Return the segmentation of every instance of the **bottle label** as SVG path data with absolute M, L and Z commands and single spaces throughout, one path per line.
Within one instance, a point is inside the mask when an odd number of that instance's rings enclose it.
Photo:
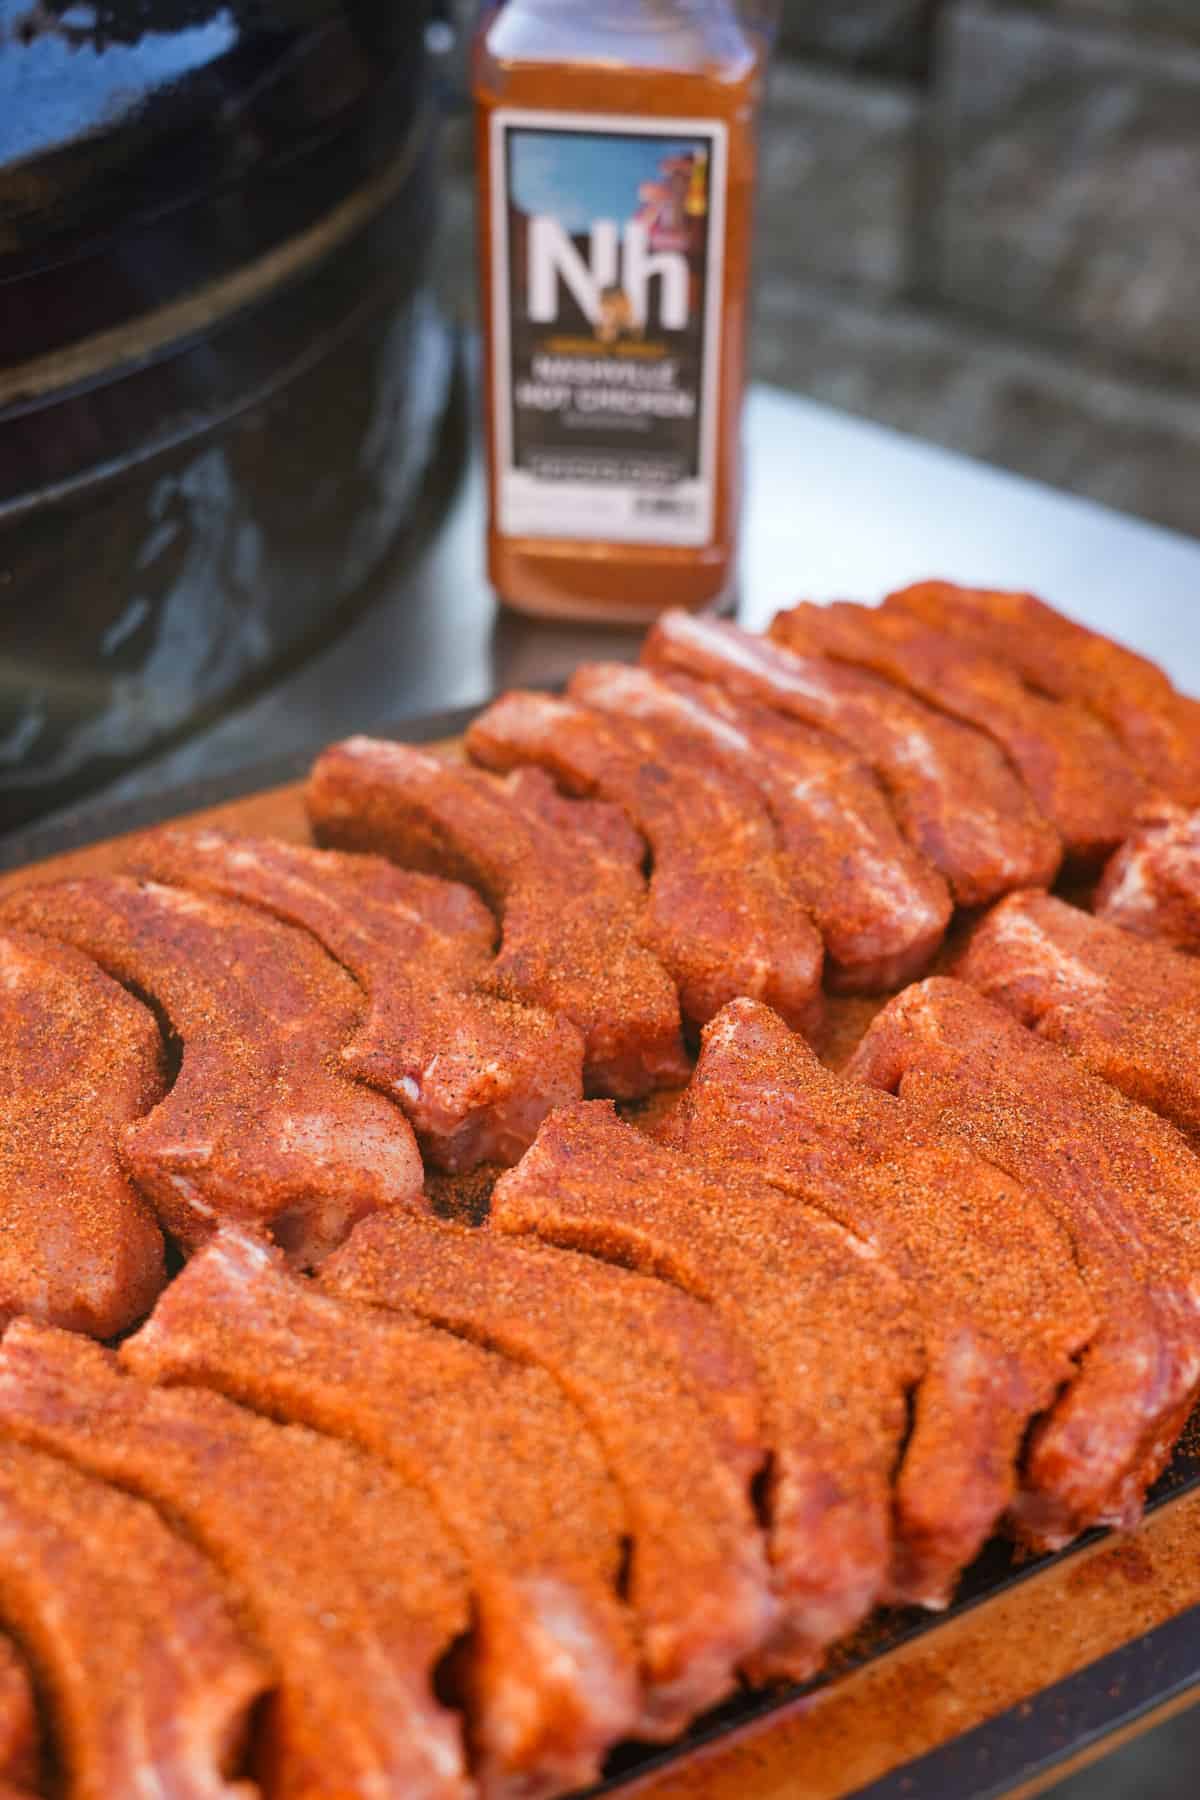
M 494 432 L 499 530 L 505 535 L 701 547 L 714 538 L 725 231 L 727 132 L 721 121 L 565 114 L 500 108 L 491 116 L 490 228 L 493 270 Z

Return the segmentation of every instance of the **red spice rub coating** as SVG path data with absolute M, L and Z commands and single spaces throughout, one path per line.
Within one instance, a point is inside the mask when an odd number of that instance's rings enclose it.
M 1068 1048 L 1089 1069 L 1194 1135 L 1200 1131 L 1200 969 L 1193 958 L 1133 935 L 1046 894 L 1020 894 L 1009 897 L 984 918 L 974 932 L 954 973 L 1042 1036 Z
M 771 633 L 797 652 L 830 657 L 870 671 L 993 738 L 1022 777 L 1039 808 L 1060 833 L 1068 856 L 1093 863 L 1122 840 L 1145 793 L 1145 783 L 1105 724 L 1076 701 L 1051 699 L 1033 692 L 1010 666 L 977 651 L 960 637 L 934 629 L 898 609 L 871 609 L 847 603 L 822 606 L 803 604 L 776 618 Z
M 1053 882 L 1061 860 L 1061 842 L 995 745 L 979 733 L 941 715 L 875 677 L 822 658 L 798 656 L 781 645 L 726 624 L 672 611 L 659 618 L 646 641 L 642 659 L 655 668 L 670 668 L 715 681 L 801 721 L 827 729 L 847 741 L 876 772 L 890 800 L 899 825 L 915 849 L 946 877 L 957 903 L 977 907 L 1011 889 Z
M 473 1599 L 473 1635 L 456 1660 L 480 1785 L 485 1794 L 529 1796 L 554 1793 L 594 1778 L 604 1752 L 631 1729 L 639 1711 L 631 1622 L 616 1597 L 624 1513 L 591 1437 L 552 1381 L 538 1370 L 517 1366 L 412 1318 L 335 1299 L 310 1282 L 289 1276 L 277 1254 L 240 1232 L 223 1232 L 177 1278 L 124 1355 L 143 1375 L 212 1386 L 276 1418 L 295 1420 L 372 1452 L 421 1492 L 467 1564 Z M 339 1533 L 331 1534 L 329 1553 L 336 1564 Z
M 896 1546 L 890 1597 L 910 1604 L 945 1605 L 959 1571 L 973 1559 L 1015 1496 L 1021 1444 L 1031 1419 L 1049 1405 L 1096 1326 L 1096 1315 L 1073 1263 L 1070 1241 L 1036 1196 L 886 1094 L 874 1094 L 825 1070 L 806 1046 L 766 1009 L 746 1001 L 731 1004 L 708 1028 L 693 1081 L 672 1121 L 674 1143 L 723 1167 L 757 1175 L 783 1192 L 821 1208 L 879 1253 L 908 1283 L 925 1343 L 926 1371 L 916 1397 L 913 1426 L 896 1482 Z
M 385 1799 L 399 1791 L 426 1800 L 467 1800 L 458 1720 L 433 1697 L 430 1672 L 467 1623 L 466 1595 L 461 1564 L 420 1496 L 362 1453 L 303 1429 L 273 1425 L 211 1393 L 152 1388 L 120 1370 L 116 1357 L 84 1341 L 18 1321 L 0 1345 L 0 1420 L 4 1431 L 151 1502 L 214 1561 L 238 1596 L 246 1619 L 276 1665 L 276 1684 L 259 1748 L 264 1785 L 270 1795 L 341 1800 L 348 1792 Z
M 252 1705 L 269 1687 L 269 1668 L 243 1637 L 216 1573 L 197 1551 L 167 1528 L 151 1507 L 31 1448 L 0 1443 L 0 1616 L 20 1641 L 35 1672 L 65 1796 L 73 1800 L 114 1800 L 115 1796 L 168 1793 L 176 1800 L 251 1800 L 258 1787 L 228 1776 L 242 1761 Z M 15 1783 L 35 1781 L 27 1763 L 7 1772 Z M 83 1354 L 104 1354 L 80 1339 Z
M 628 1591 L 640 1628 L 646 1699 L 637 1734 L 667 1740 L 733 1689 L 737 1664 L 758 1649 L 775 1620 L 765 1557 L 744 1478 L 713 1452 L 712 1418 L 669 1358 L 673 1344 L 654 1329 L 659 1283 L 569 1253 L 412 1215 L 365 1222 L 323 1270 L 322 1285 L 354 1300 L 404 1308 L 519 1362 L 545 1369 L 582 1413 L 597 1438 L 624 1502 L 631 1550 Z
M 792 893 L 774 825 L 756 788 L 739 772 L 700 751 L 685 734 L 625 718 L 618 723 L 571 700 L 518 690 L 502 697 L 473 722 L 466 739 L 470 754 L 490 767 L 504 770 L 532 761 L 544 767 L 570 794 L 598 795 L 622 806 L 651 849 L 652 865 L 642 937 L 675 979 L 684 1016 L 701 1024 L 730 998 L 743 993 L 767 999 L 798 1028 L 814 1033 L 820 1021 L 821 943 L 809 917 Z
M 1106 867 L 1092 903 L 1096 916 L 1124 929 L 1180 949 L 1200 951 L 1200 811 L 1184 809 L 1165 801 L 1144 808 L 1128 841 L 1116 852 Z
M 174 1085 L 161 1104 L 122 1132 L 123 1161 L 166 1225 L 188 1248 L 202 1242 L 223 1218 L 267 1224 L 299 1263 L 314 1262 L 340 1241 L 357 1218 L 380 1207 L 412 1200 L 422 1192 L 423 1172 L 411 1129 L 398 1108 L 346 1077 L 338 1053 L 357 1026 L 362 1000 L 354 981 L 307 936 L 246 907 L 124 877 L 96 877 L 17 890 L 0 907 L 3 918 L 71 943 L 97 960 L 115 978 L 154 998 L 182 1043 L 182 1062 Z
M 529 1144 L 548 1109 L 581 1096 L 583 1041 L 568 1019 L 480 992 L 490 972 L 495 926 L 491 914 L 473 890 L 371 858 L 207 831 L 163 830 L 140 840 L 129 852 L 129 866 L 142 875 L 261 907 L 285 923 L 307 929 L 356 980 L 368 997 L 362 1023 L 340 1052 L 346 1072 L 388 1094 L 406 1112 L 424 1152 L 435 1166 L 455 1173 L 485 1162 L 512 1163 Z
M 603 860 L 641 873 L 645 858 L 645 846 L 623 809 L 616 805 L 597 799 L 583 800 L 563 794 L 546 773 L 533 765 L 514 770 L 498 784 L 523 816 L 572 838 L 582 836 Z
M 0 1325 L 19 1313 L 100 1337 L 114 1336 L 146 1314 L 165 1281 L 163 1238 L 150 1207 L 135 1191 L 119 1161 L 121 1133 L 159 1102 L 165 1089 L 163 1045 L 153 1015 L 82 955 L 67 947 L 19 932 L 0 933 L 0 1247 Z
M 501 945 L 487 986 L 500 996 L 564 1014 L 584 1033 L 587 1090 L 632 1099 L 687 1078 L 677 998 L 665 969 L 637 940 L 645 899 L 640 846 L 620 820 L 614 835 L 612 810 L 562 800 L 547 777 L 534 782 L 527 773 L 506 783 L 407 746 L 357 737 L 327 750 L 314 765 L 305 794 L 309 815 L 319 840 L 343 849 L 377 851 L 403 864 L 469 883 L 483 895 L 501 923 Z
M 1200 804 L 1200 703 L 1179 693 L 1156 664 L 1060 613 L 1030 594 L 964 588 L 943 582 L 927 582 L 901 590 L 884 600 L 885 609 L 900 611 L 969 641 L 974 649 L 1007 661 L 1035 690 L 1058 699 L 1077 701 L 1106 722 L 1151 786 L 1188 805 Z
M 825 943 L 827 984 L 837 992 L 873 992 L 891 989 L 922 972 L 940 943 L 953 908 L 946 882 L 902 838 L 879 784 L 868 766 L 837 738 L 711 683 L 696 682 L 686 676 L 617 664 L 593 664 L 577 669 L 570 690 L 581 702 L 617 716 L 654 721 L 685 735 L 695 749 L 752 782 L 762 795 L 776 827 L 792 893 L 810 913 Z
M 713 1305 L 754 1353 L 763 1390 L 765 1431 L 773 1457 L 769 1484 L 770 1556 L 783 1613 L 777 1634 L 755 1665 L 759 1673 L 807 1675 L 819 1665 L 824 1648 L 858 1623 L 882 1592 L 891 1556 L 891 1475 L 905 1428 L 905 1396 L 921 1370 L 920 1348 L 905 1316 L 909 1301 L 904 1287 L 837 1226 L 773 1190 L 711 1169 L 647 1139 L 602 1103 L 584 1104 L 552 1114 L 520 1166 L 502 1176 L 493 1194 L 492 1224 L 656 1274 Z
M 494 1231 L 471 1230 L 471 1264 L 509 1269 L 509 1280 L 516 1280 L 509 1258 L 519 1258 L 527 1280 L 540 1286 L 569 1279 L 583 1290 L 585 1305 L 635 1318 L 643 1342 L 674 1381 L 682 1383 L 705 1413 L 717 1452 L 739 1483 L 747 1486 L 763 1467 L 767 1455 L 763 1436 L 761 1395 L 753 1358 L 742 1339 L 711 1309 L 670 1284 L 527 1238 L 517 1243 Z M 335 1293 L 345 1281 L 358 1279 L 377 1241 L 390 1242 L 391 1233 L 374 1231 L 366 1220 L 322 1270 L 322 1284 Z M 427 1223 L 423 1214 L 414 1216 L 420 1229 Z
M 897 1092 L 934 1132 L 951 1132 L 1029 1185 L 1062 1222 L 1100 1317 L 1100 1328 L 1083 1355 L 1080 1371 L 1031 1440 L 1016 1516 L 1023 1533 L 1042 1546 L 1056 1547 L 1092 1523 L 1132 1526 L 1140 1513 L 1145 1489 L 1163 1467 L 1192 1406 L 1200 1377 L 1200 1163 L 1171 1126 L 1133 1103 L 959 982 L 941 979 L 913 986 L 889 1005 L 870 1027 L 850 1067 L 857 1078 Z
M 39 1784 L 40 1748 L 40 1730 L 29 1673 L 26 1664 L 10 1639 L 0 1635 L 0 1796 L 10 1783 L 13 1791 L 36 1788 Z

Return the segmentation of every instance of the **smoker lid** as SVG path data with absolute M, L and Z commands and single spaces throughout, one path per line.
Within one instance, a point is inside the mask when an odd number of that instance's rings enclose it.
M 0 418 L 11 407 L 14 374 L 202 291 L 296 239 L 431 138 L 432 128 L 425 37 L 430 0 L 0 0 L 0 311 L 5 321 L 0 350 Z
M 400 131 L 421 97 L 427 0 L 397 6 L 393 0 L 0 0 L 0 281 L 93 251 L 115 232 L 266 173 L 357 125 L 386 85 Z

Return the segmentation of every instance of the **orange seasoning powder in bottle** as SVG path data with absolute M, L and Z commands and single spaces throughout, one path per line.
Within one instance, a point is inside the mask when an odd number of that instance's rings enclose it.
M 741 486 L 740 430 L 756 159 L 756 114 L 764 72 L 762 40 L 740 22 L 735 0 L 510 0 L 479 27 L 472 74 L 477 112 L 489 479 L 488 575 L 502 599 L 520 611 L 550 617 L 641 623 L 668 606 L 712 608 L 732 596 Z

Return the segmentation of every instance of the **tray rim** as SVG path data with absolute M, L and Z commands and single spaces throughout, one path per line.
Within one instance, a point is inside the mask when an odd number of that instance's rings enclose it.
M 1180 1713 L 1200 1705 L 1200 1606 L 1194 1606 L 1040 1692 L 1035 1697 L 983 1723 L 846 1796 L 846 1800 L 939 1800 L 950 1793 L 971 1800 L 1027 1800 L 1112 1753 Z M 961 1776 L 973 1760 L 979 1768 L 1007 1769 L 981 1785 L 963 1786 Z M 1073 1742 L 1063 1745 L 1064 1730 L 1072 1734 Z
M 11 875 L 30 865 L 192 813 L 244 799 L 302 780 L 325 745 L 324 741 L 306 749 L 256 761 L 231 770 L 157 788 L 142 795 L 106 803 L 103 789 L 47 818 L 0 835 L 0 874 Z M 487 703 L 419 715 L 370 729 L 370 735 L 395 741 L 430 743 L 458 736 Z

